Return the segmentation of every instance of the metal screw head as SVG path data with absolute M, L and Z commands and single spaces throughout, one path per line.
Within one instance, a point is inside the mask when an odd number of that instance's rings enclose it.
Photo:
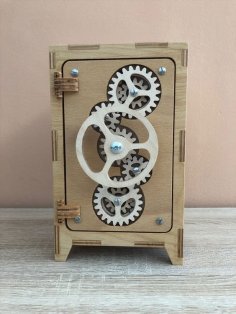
M 162 66 L 158 69 L 158 73 L 161 75 L 165 75 L 167 71 L 168 70 L 164 67 Z
M 114 142 L 111 143 L 110 148 L 110 149 L 113 154 L 118 154 L 122 152 L 123 151 L 123 147 L 122 143 L 114 141 Z
M 131 88 L 129 92 L 132 97 L 136 97 L 138 94 L 138 89 L 134 87 L 132 88 Z
M 116 206 L 120 206 L 121 204 L 121 200 L 119 198 L 115 198 L 113 201 L 114 205 Z
M 74 219 L 75 224 L 76 223 L 80 223 L 81 221 L 81 220 L 80 216 L 76 216 Z
M 77 68 L 73 68 L 71 71 L 71 76 L 74 77 L 78 77 L 79 71 Z
M 156 224 L 161 225 L 165 222 L 164 221 L 162 217 L 158 217 L 156 220 Z
M 108 121 L 111 117 L 110 118 L 109 114 L 106 114 L 105 117 L 105 121 Z
M 140 168 L 138 167 L 133 167 L 132 170 L 133 173 L 136 174 L 140 174 L 141 172 Z

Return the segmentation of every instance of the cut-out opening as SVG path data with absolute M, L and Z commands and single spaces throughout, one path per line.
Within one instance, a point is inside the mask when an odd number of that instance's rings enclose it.
M 118 83 L 116 91 L 116 96 L 119 102 L 119 103 L 123 104 L 126 100 L 128 96 L 129 92 L 128 87 L 125 81 L 123 80 L 122 80 Z
M 100 158 L 99 157 L 97 150 L 97 144 L 100 134 L 94 130 L 94 126 L 90 125 L 87 129 L 84 135 L 82 145 L 82 149 L 84 157 L 85 160 L 90 168 L 93 172 L 98 172 L 102 170 L 104 166 L 104 161 Z
M 122 126 L 124 126 L 128 128 L 133 131 L 136 136 L 137 136 L 138 140 L 138 142 L 142 143 L 147 141 L 149 137 L 149 133 L 147 129 L 142 122 L 138 119 L 134 119 L 130 118 L 132 119 L 123 119 L 121 123 L 122 123 Z

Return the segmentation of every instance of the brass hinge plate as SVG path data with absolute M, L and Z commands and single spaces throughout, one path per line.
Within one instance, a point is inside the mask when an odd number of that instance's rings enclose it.
M 54 72 L 54 86 L 55 94 L 58 98 L 62 98 L 63 94 L 63 92 L 78 92 L 79 88 L 79 83 L 78 78 L 67 77 L 67 78 L 62 77 L 62 73 L 60 72 Z
M 63 200 L 62 202 L 61 200 L 57 202 L 57 218 L 59 223 L 65 222 L 64 221 L 65 219 L 69 219 L 77 217 L 80 217 L 80 206 L 77 204 L 65 204 Z

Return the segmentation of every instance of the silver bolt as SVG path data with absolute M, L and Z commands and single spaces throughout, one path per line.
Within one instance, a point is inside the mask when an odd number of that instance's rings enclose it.
M 156 220 L 156 224 L 161 225 L 165 222 L 164 221 L 162 217 L 158 217 Z
M 167 71 L 168 70 L 164 67 L 162 66 L 158 69 L 158 73 L 161 75 L 165 75 Z
M 138 94 L 138 88 L 137 90 L 134 86 L 133 88 L 131 88 L 129 92 L 131 93 L 129 94 L 133 97 L 136 97 Z
M 105 121 L 108 121 L 110 118 L 109 114 L 106 114 L 105 117 Z
M 80 223 L 81 221 L 81 220 L 80 216 L 76 216 L 74 219 L 75 224 L 76 223 Z
M 120 206 L 121 204 L 121 200 L 119 198 L 115 198 L 113 201 L 114 205 L 116 206 Z
M 140 174 L 141 172 L 140 168 L 138 167 L 133 167 L 132 172 L 135 174 Z
M 79 71 L 77 68 L 73 68 L 71 71 L 71 76 L 74 77 L 78 77 Z
M 114 141 L 114 142 L 111 143 L 110 149 L 113 154 L 118 154 L 122 152 L 123 151 L 123 147 L 122 143 Z

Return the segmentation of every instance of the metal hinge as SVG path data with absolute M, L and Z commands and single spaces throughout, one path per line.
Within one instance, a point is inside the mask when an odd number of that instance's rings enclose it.
M 76 204 L 65 204 L 64 201 L 60 200 L 58 201 L 57 202 L 57 218 L 59 223 L 63 223 L 65 220 L 66 219 L 77 218 L 77 220 L 80 219 L 80 206 Z
M 54 72 L 54 85 L 55 95 L 59 98 L 61 98 L 63 96 L 63 92 L 78 92 L 79 88 L 79 85 L 78 78 L 71 78 L 73 77 L 66 78 L 62 77 L 62 73 L 60 72 Z

